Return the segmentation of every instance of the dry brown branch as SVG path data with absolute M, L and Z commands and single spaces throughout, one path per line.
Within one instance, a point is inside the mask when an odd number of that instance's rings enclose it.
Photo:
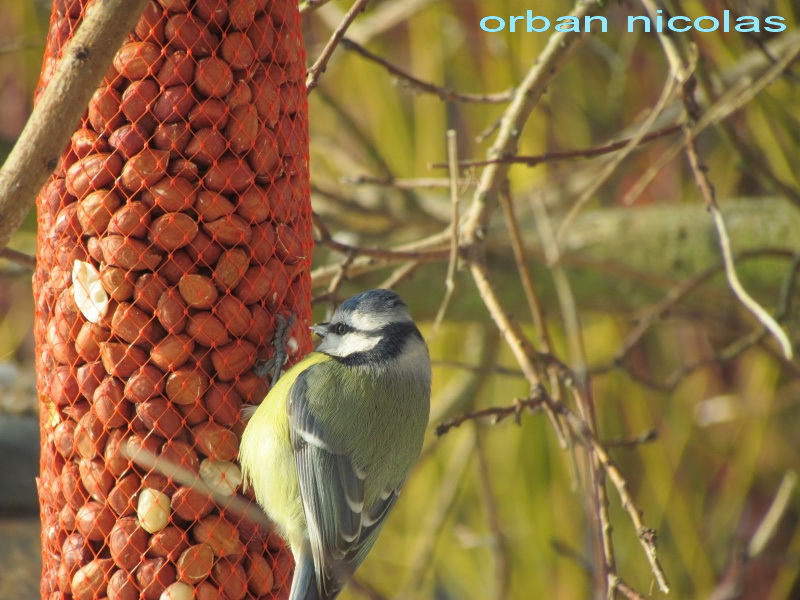
M 691 127 L 692 133 L 695 137 L 709 126 L 716 124 L 733 115 L 750 102 L 756 96 L 778 78 L 800 55 L 800 35 L 788 39 L 784 52 L 779 61 L 769 68 L 754 82 L 748 77 L 740 78 L 705 112 L 700 120 Z M 632 187 L 623 199 L 623 204 L 630 205 L 635 201 L 664 167 L 677 157 L 684 148 L 686 141 L 685 137 L 676 142 L 659 157 L 653 163 Z
M 695 97 L 696 80 L 693 74 L 695 60 L 682 61 L 673 41 L 660 34 L 659 38 L 669 60 L 672 74 L 676 82 L 681 85 L 683 104 L 688 120 L 684 126 L 685 146 L 687 157 L 697 185 L 707 209 L 711 214 L 718 236 L 727 278 L 730 288 L 742 304 L 775 338 L 787 360 L 792 360 L 793 350 L 789 338 L 777 322 L 745 289 L 737 275 L 730 241 L 722 213 L 716 201 L 715 192 L 708 175 L 708 169 L 701 163 L 697 149 L 696 138 L 692 125 L 701 119 L 701 109 Z M 654 16 L 655 6 L 652 0 L 642 0 Z
M 630 600 L 645 600 L 644 596 L 637 592 L 629 585 L 624 581 L 621 578 L 617 577 L 613 584 L 611 589 L 618 591 L 626 598 Z
M 631 138 L 626 138 L 600 146 L 582 149 L 549 152 L 538 155 L 516 155 L 491 159 L 475 160 L 463 160 L 459 163 L 461 167 L 478 167 L 501 163 L 518 164 L 534 167 L 544 163 L 575 160 L 592 158 L 612 153 L 622 149 L 631 142 Z M 643 136 L 639 143 L 639 145 L 664 137 L 681 130 L 681 124 L 673 124 L 651 132 Z M 431 163 L 430 168 L 444 168 L 446 163 Z
M 35 257 L 13 249 L 7 247 L 0 249 L 0 257 L 32 270 L 36 268 L 36 259 Z
M 398 246 L 394 250 L 401 253 L 408 252 L 423 253 L 417 258 L 426 262 L 443 260 L 450 254 L 446 246 L 449 235 L 449 229 L 442 232 L 421 240 Z M 349 270 L 350 276 L 352 277 L 380 268 L 384 267 L 388 264 L 407 261 L 409 259 L 401 254 L 389 253 L 380 257 L 360 256 L 354 260 Z M 312 285 L 316 287 L 328 284 L 339 268 L 335 265 L 326 265 L 312 270 Z M 428 253 L 434 250 L 442 251 L 442 255 L 432 255 Z
M 401 190 L 418 189 L 433 189 L 450 188 L 451 184 L 451 178 L 415 178 L 411 179 L 389 178 L 382 178 L 365 175 L 359 175 L 361 176 L 344 178 L 343 182 L 348 184 L 357 185 L 371 185 L 392 188 Z M 469 179 L 458 179 L 458 186 L 473 185 L 475 182 Z
M 586 427 L 596 436 L 597 432 L 596 416 L 590 396 L 591 392 L 583 334 L 575 300 L 569 280 L 561 262 L 561 255 L 549 217 L 542 202 L 534 200 L 532 204 L 535 216 L 535 222 L 551 272 L 560 306 L 572 364 L 579 384 L 570 388 Z M 603 471 L 594 452 L 590 450 L 588 470 L 591 489 L 592 493 L 586 502 L 590 511 L 590 517 L 595 522 L 599 539 L 595 549 L 597 557 L 596 562 L 603 565 L 603 571 L 594 571 L 595 587 L 605 592 L 608 600 L 613 600 L 618 579 L 607 490 Z
M 526 411 L 534 412 L 543 406 L 545 390 L 540 387 L 534 390 L 529 398 L 517 398 L 511 405 L 496 407 L 491 407 L 466 413 L 437 425 L 435 431 L 437 436 L 445 435 L 452 429 L 460 427 L 464 422 L 475 420 L 489 420 L 491 424 L 498 424 L 512 415 L 517 426 L 521 424 L 521 414 Z
M 545 374 L 543 362 L 547 358 L 535 350 L 517 322 L 512 317 L 502 304 L 492 284 L 488 269 L 483 260 L 471 260 L 470 269 L 478 291 L 493 320 L 515 356 L 532 390 L 538 389 Z M 544 409 L 554 428 L 562 447 L 566 448 L 568 445 L 563 428 L 556 414 L 546 408 Z
M 665 593 L 669 593 L 669 585 L 657 555 L 655 532 L 644 525 L 641 512 L 635 504 L 627 486 L 627 482 L 604 446 L 588 428 L 585 422 L 563 403 L 556 404 L 549 401 L 551 409 L 565 417 L 573 433 L 588 447 L 595 453 L 606 474 L 616 488 L 622 507 L 628 514 L 632 522 L 639 540 L 650 563 L 651 570 L 661 591 Z M 546 404 L 550 398 L 545 397 Z
M 622 438 L 605 440 L 603 443 L 607 448 L 616 447 L 634 447 L 649 443 L 658 439 L 658 434 L 656 430 L 650 430 L 640 434 L 633 436 Z
M 444 101 L 470 103 L 507 103 L 512 99 L 513 90 L 492 94 L 476 94 L 460 93 L 419 79 L 408 72 L 390 63 L 381 57 L 371 52 L 358 43 L 345 37 L 341 43 L 344 48 L 355 52 L 361 56 L 381 66 L 407 87 L 417 92 L 423 92 L 433 94 Z
M 428 261 L 443 260 L 450 255 L 450 249 L 413 250 L 368 248 L 347 244 L 334 240 L 319 216 L 314 214 L 312 219 L 320 237 L 314 243 L 328 247 L 338 252 L 354 257 L 364 257 L 388 260 L 417 260 Z
M 64 51 L 53 76 L 39 100 L 15 145 L 0 171 L 0 249 L 4 249 L 34 204 L 36 196 L 51 172 L 56 168 L 60 156 L 97 86 L 108 69 L 114 55 L 138 20 L 147 0 L 107 0 L 103 2 L 95 2 Z
M 242 497 L 227 495 L 210 486 L 197 475 L 179 464 L 157 455 L 143 447 L 133 447 L 125 444 L 122 449 L 125 456 L 148 472 L 155 472 L 171 479 L 177 484 L 188 487 L 200 494 L 209 498 L 227 511 L 248 520 L 254 524 L 265 528 L 270 531 L 274 529 L 274 524 L 268 518 L 265 513 L 252 502 Z
M 494 143 L 488 152 L 488 159 L 515 155 L 521 135 L 528 118 L 552 79 L 587 38 L 586 34 L 570 32 L 556 32 L 549 38 L 546 46 L 520 83 L 509 106 L 503 115 L 498 133 Z M 478 239 L 482 238 L 488 226 L 488 220 L 496 204 L 500 187 L 508 172 L 510 165 L 505 163 L 488 165 L 482 173 L 479 184 L 473 196 L 473 203 L 463 229 L 465 241 L 469 244 Z M 578 4 L 570 15 L 579 19 L 600 12 L 605 2 L 591 0 Z
M 311 92 L 317 87 L 319 78 L 325 71 L 328 63 L 333 53 L 341 41 L 346 31 L 358 15 L 364 11 L 369 0 L 355 0 L 352 6 L 333 33 L 320 55 L 313 65 L 308 69 L 306 81 L 307 94 Z
M 506 186 L 500 196 L 500 202 L 504 215 L 506 227 L 509 232 L 514 260 L 529 310 L 538 335 L 538 341 L 545 352 L 550 352 L 552 346 L 541 305 L 528 265 L 528 259 L 519 224 L 517 219 L 513 202 Z
M 570 226 L 580 212 L 595 196 L 598 191 L 642 141 L 672 99 L 677 89 L 677 83 L 670 74 L 665 83 L 660 96 L 656 104 L 638 128 L 636 132 L 629 140 L 623 149 L 614 154 L 609 161 L 576 200 L 559 226 L 556 238 L 559 242 L 563 241 Z
M 459 248 L 459 197 L 457 139 L 455 130 L 447 130 L 447 148 L 450 166 L 449 175 L 450 175 L 451 229 L 450 250 L 447 274 L 445 280 L 445 293 L 438 310 L 431 330 L 430 338 L 435 337 L 443 320 L 455 289 L 455 275 L 458 264 Z
M 628 488 L 626 480 L 604 446 L 589 428 L 586 422 L 563 402 L 554 402 L 543 388 L 536 388 L 528 399 L 516 399 L 510 406 L 494 407 L 466 414 L 438 426 L 436 435 L 441 435 L 467 421 L 489 417 L 503 419 L 513 415 L 519 415 L 526 410 L 548 407 L 552 412 L 563 416 L 573 435 L 588 449 L 595 453 L 604 472 L 612 482 L 619 496 L 622 507 L 627 512 L 650 564 L 654 576 L 662 592 L 668 593 L 669 587 L 666 577 L 657 556 L 655 532 L 644 525 L 641 512 L 635 504 Z M 619 583 L 618 577 L 616 582 L 610 581 L 618 587 Z M 569 377 L 565 376 L 566 382 L 570 382 Z
M 591 373 L 596 374 L 607 372 L 616 367 L 623 366 L 626 358 L 639 343 L 652 326 L 657 323 L 673 310 L 681 300 L 697 289 L 725 268 L 724 262 L 720 261 L 692 277 L 682 281 L 669 290 L 663 299 L 645 311 L 638 321 L 635 327 L 629 332 L 612 359 L 608 363 L 593 367 Z M 756 250 L 745 251 L 735 254 L 734 259 L 738 263 L 767 256 L 791 259 L 793 255 L 787 251 L 764 248 Z M 778 315 L 779 321 L 783 318 L 779 309 Z M 780 305 L 785 308 L 786 304 L 784 299 Z M 786 291 L 782 297 L 786 299 Z

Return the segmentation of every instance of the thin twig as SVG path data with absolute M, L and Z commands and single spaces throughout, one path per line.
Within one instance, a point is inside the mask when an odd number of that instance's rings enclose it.
M 304 0 L 299 7 L 299 13 L 304 14 L 309 13 L 317 9 L 331 1 L 332 0 Z
M 793 352 L 791 341 L 778 323 L 745 289 L 738 278 L 731 248 L 731 244 L 722 213 L 716 201 L 715 192 L 708 176 L 708 170 L 700 161 L 697 149 L 696 139 L 691 126 L 687 124 L 684 128 L 684 134 L 686 138 L 686 153 L 698 188 L 708 210 L 711 214 L 718 236 L 726 274 L 730 288 L 738 299 L 773 336 L 779 344 L 786 360 L 792 360 Z M 683 89 L 684 105 L 688 116 L 694 123 L 699 117 L 699 107 L 694 97 L 694 79 L 690 77 L 684 82 Z
M 612 589 L 614 589 L 618 591 L 629 600 L 646 600 L 644 596 L 636 591 L 628 584 L 625 581 L 618 577 L 616 579 L 613 583 Z
M 418 92 L 425 92 L 435 95 L 444 101 L 470 103 L 506 103 L 512 99 L 513 90 L 492 94 L 478 94 L 460 93 L 429 82 L 423 81 L 397 66 L 390 63 L 383 58 L 369 51 L 365 47 L 353 40 L 344 37 L 341 44 L 344 48 L 355 52 L 361 56 L 381 66 L 404 83 L 411 89 Z
M 596 454 L 599 464 L 614 485 L 624 510 L 628 513 L 651 567 L 652 572 L 662 592 L 669 593 L 669 587 L 666 577 L 657 555 L 655 532 L 644 524 L 641 512 L 636 505 L 628 489 L 627 482 L 605 447 L 597 438 L 584 421 L 563 402 L 554 402 L 543 388 L 536 388 L 529 398 L 518 398 L 510 405 L 485 409 L 466 414 L 441 424 L 436 428 L 437 435 L 442 435 L 468 421 L 490 417 L 498 422 L 512 415 L 518 418 L 524 411 L 547 407 L 553 412 L 564 417 L 572 433 L 589 449 Z M 614 584 L 619 586 L 619 580 Z
M 413 16 L 438 0 L 384 0 L 377 2 L 370 14 L 359 20 L 349 32 L 349 37 L 361 44 L 367 44 L 371 39 L 379 38 L 397 27 L 408 23 Z
M 399 267 L 377 287 L 387 289 L 393 289 L 406 280 L 411 278 L 424 263 L 421 261 L 408 261 Z
M 388 216 L 385 211 L 381 211 L 364 205 L 354 198 L 347 197 L 331 190 L 320 187 L 318 184 L 311 184 L 311 190 L 312 196 L 317 195 L 329 201 L 338 207 L 348 211 L 354 211 L 360 214 L 375 217 L 380 217 L 388 220 Z
M 506 227 L 509 233 L 514 260 L 526 300 L 542 349 L 546 352 L 550 352 L 552 346 L 550 337 L 541 305 L 528 265 L 525 246 L 513 203 L 507 185 L 500 195 L 500 204 L 503 211 Z
M 431 360 L 433 366 L 459 369 L 469 371 L 476 374 L 490 373 L 512 377 L 524 378 L 524 373 L 520 370 L 497 366 L 488 367 L 481 365 L 473 365 L 457 361 L 439 360 Z
M 527 379 L 532 390 L 539 389 L 544 374 L 542 365 L 545 356 L 535 350 L 517 322 L 511 316 L 501 302 L 495 290 L 490 277 L 488 268 L 483 260 L 474 260 L 469 264 L 475 284 L 482 299 L 496 325 L 514 354 Z M 545 410 L 562 447 L 567 449 L 568 443 L 563 428 L 556 414 L 545 406 Z
M 33 205 L 37 194 L 58 164 L 59 158 L 97 86 L 107 71 L 114 55 L 138 20 L 147 0 L 108 0 L 93 4 L 65 49 L 52 78 L 43 92 L 17 141 L 0 170 L 0 249 L 5 248 Z
M 753 331 L 733 342 L 712 356 L 700 359 L 690 364 L 680 367 L 669 377 L 663 385 L 655 384 L 660 389 L 671 393 L 685 377 L 706 366 L 723 364 L 732 360 L 762 341 L 770 331 L 764 326 L 760 331 Z M 800 270 L 800 253 L 796 253 L 794 257 L 781 287 L 780 299 L 775 314 L 775 319 L 779 322 L 783 321 L 790 313 L 795 292 L 795 288 Z M 795 364 L 787 360 L 785 364 L 790 365 Z M 651 385 L 653 382 L 644 382 Z M 780 356 L 785 360 L 785 356 Z
M 555 553 L 564 557 L 570 560 L 590 575 L 593 573 L 593 567 L 592 563 L 575 549 L 572 548 L 565 543 L 557 539 L 551 540 L 551 545 Z
M 716 124 L 736 113 L 773 82 L 800 56 L 800 35 L 790 43 L 781 59 L 771 67 L 757 80 L 753 82 L 748 78 L 742 78 L 734 85 L 714 104 L 708 109 L 697 123 L 692 124 L 692 133 L 695 137 L 709 126 Z M 656 159 L 626 194 L 622 204 L 631 205 L 653 180 L 660 171 L 683 151 L 686 141 L 685 137 L 675 143 Z
M 126 457 L 148 472 L 156 472 L 173 480 L 176 484 L 188 487 L 200 494 L 209 498 L 227 511 L 247 519 L 252 523 L 266 528 L 270 531 L 274 530 L 274 524 L 267 517 L 265 513 L 256 506 L 254 502 L 242 497 L 228 495 L 221 493 L 215 488 L 209 485 L 193 472 L 166 458 L 157 455 L 143 447 L 134 448 L 125 443 L 121 450 Z
M 532 198 L 531 203 L 535 216 L 535 222 L 545 255 L 552 274 L 557 296 L 559 301 L 573 366 L 573 370 L 577 372 L 582 387 L 586 385 L 587 368 L 583 338 L 581 332 L 581 325 L 574 296 L 567 275 L 561 263 L 561 255 L 552 225 L 546 210 L 540 199 Z
M 457 140 L 456 131 L 451 129 L 447 131 L 447 149 L 450 165 L 451 231 L 449 263 L 445 280 L 445 292 L 431 329 L 430 339 L 434 338 L 438 332 L 445 315 L 455 289 L 455 274 L 458 263 L 459 247 L 459 198 Z
M 449 231 L 446 230 L 432 236 L 406 244 L 400 245 L 394 249 L 398 252 L 424 253 L 417 259 L 426 262 L 443 260 L 449 256 L 449 252 L 445 246 L 449 237 Z M 397 254 L 392 254 L 379 257 L 365 256 L 360 256 L 355 259 L 349 270 L 350 276 L 353 277 L 377 269 L 382 268 L 389 264 L 399 262 L 405 262 L 409 259 Z M 311 275 L 313 288 L 327 284 L 338 271 L 337 265 L 327 265 L 313 269 Z M 440 250 L 444 253 L 440 256 L 428 254 L 430 250 Z
M 797 487 L 798 477 L 795 471 L 790 470 L 785 473 L 774 498 L 767 512 L 752 537 L 747 548 L 747 556 L 752 559 L 760 555 L 776 531 L 779 523 L 788 508 Z
M 592 158 L 612 153 L 622 149 L 631 142 L 632 138 L 625 138 L 620 140 L 603 145 L 582 149 L 549 152 L 537 155 L 517 155 L 481 160 L 463 160 L 459 163 L 461 167 L 478 167 L 501 163 L 520 164 L 530 167 L 534 167 L 540 164 L 554 162 L 575 160 Z M 681 130 L 681 124 L 672 124 L 644 135 L 639 142 L 639 145 L 664 137 Z M 431 163 L 430 168 L 444 168 L 446 163 Z
M 549 217 L 543 203 L 533 198 L 532 203 L 537 229 L 554 282 L 569 346 L 569 352 L 579 384 L 570 388 L 584 422 L 593 435 L 597 435 L 596 417 L 591 396 L 591 388 L 589 380 L 585 347 L 579 314 L 570 283 L 561 261 L 561 255 Z M 586 503 L 590 521 L 596 526 L 597 542 L 595 546 L 596 563 L 603 565 L 603 571 L 594 570 L 595 587 L 605 592 L 608 599 L 613 600 L 616 582 L 618 578 L 614 548 L 608 495 L 604 474 L 595 454 L 590 448 L 588 469 L 591 494 Z M 577 473 L 577 460 L 573 456 L 573 461 Z
M 680 282 L 668 291 L 664 298 L 654 305 L 647 309 L 639 319 L 636 325 L 626 337 L 613 357 L 608 363 L 596 366 L 591 369 L 592 374 L 597 374 L 607 372 L 616 367 L 623 365 L 626 358 L 641 341 L 650 328 L 668 314 L 683 299 L 725 268 L 725 263 L 721 260 L 716 264 L 711 266 L 690 278 Z M 736 262 L 743 262 L 768 256 L 786 258 L 792 258 L 792 254 L 787 251 L 761 248 L 739 252 L 734 257 Z M 781 320 L 780 309 L 776 316 Z M 782 301 L 781 306 L 786 306 Z
M 355 1 L 340 23 L 327 43 L 322 52 L 314 64 L 308 69 L 306 81 L 307 94 L 311 92 L 317 87 L 319 78 L 325 71 L 328 63 L 334 51 L 341 41 L 348 28 L 359 14 L 364 11 L 369 0 L 355 0 Z
M 417 189 L 429 189 L 450 188 L 452 182 L 451 178 L 415 178 L 411 179 L 391 178 L 381 178 L 365 175 L 361 175 L 356 177 L 346 177 L 342 179 L 343 183 L 354 185 L 371 185 L 398 189 L 402 190 Z M 474 185 L 474 181 L 470 179 L 459 179 L 457 182 L 459 186 Z
M 790 361 L 793 357 L 793 350 L 791 342 L 781 326 L 744 288 L 739 279 L 736 271 L 727 230 L 724 223 L 721 211 L 715 206 L 711 210 L 720 240 L 721 248 L 725 263 L 725 271 L 730 287 L 740 301 L 762 324 L 776 339 L 786 360 Z
M 635 149 L 642 141 L 673 97 L 677 86 L 674 78 L 670 75 L 666 80 L 660 96 L 654 107 L 633 136 L 629 139 L 624 148 L 614 155 L 603 168 L 597 177 L 593 178 L 590 184 L 573 204 L 566 216 L 559 226 L 556 236 L 558 243 L 562 242 L 571 224 L 583 208 L 594 198 L 596 193 L 613 174 L 622 163 Z
M 488 158 L 497 158 L 516 154 L 521 136 L 528 118 L 555 75 L 587 38 L 588 34 L 571 32 L 557 32 L 550 36 L 544 49 L 527 73 L 515 92 L 513 99 L 503 115 L 501 125 L 494 143 L 488 153 Z M 489 219 L 494 208 L 501 183 L 507 175 L 510 164 L 499 163 L 487 166 L 482 173 L 479 184 L 473 195 L 473 203 L 463 229 L 466 244 L 483 237 L 488 226 Z M 570 16 L 580 19 L 601 11 L 606 2 L 591 0 L 578 3 Z
M 32 270 L 36 268 L 36 257 L 10 248 L 6 247 L 1 249 L 0 250 L 0 257 Z
M 644 525 L 641 512 L 635 504 L 628 488 L 627 482 L 604 446 L 588 428 L 584 422 L 568 407 L 562 403 L 554 404 L 546 395 L 543 400 L 550 405 L 551 409 L 565 417 L 573 432 L 589 446 L 596 454 L 606 474 L 615 486 L 623 508 L 628 514 L 631 520 L 650 564 L 652 572 L 661 591 L 669 594 L 669 585 L 657 555 L 655 532 Z
M 339 270 L 337 274 L 331 281 L 325 295 L 328 302 L 328 306 L 325 319 L 327 322 L 331 319 L 336 306 L 339 302 L 338 293 L 341 286 L 347 278 L 349 267 L 356 256 L 352 253 L 346 255 L 339 265 Z
M 449 249 L 438 249 L 426 251 L 409 251 L 375 248 L 369 248 L 342 243 L 329 238 L 330 239 L 323 239 L 315 240 L 316 244 L 323 245 L 344 254 L 352 254 L 356 256 L 390 260 L 419 260 L 432 261 L 443 260 L 449 256 Z
M 323 245 L 341 253 L 355 257 L 361 256 L 380 259 L 401 260 L 440 260 L 449 256 L 449 250 L 445 249 L 419 250 L 410 250 L 369 248 L 348 244 L 334 240 L 321 218 L 312 212 L 313 221 L 320 237 L 314 242 L 319 245 Z
M 656 430 L 650 430 L 634 436 L 606 440 L 602 443 L 608 448 L 615 447 L 635 447 L 652 442 L 659 438 Z
M 465 413 L 441 423 L 435 428 L 435 434 L 440 437 L 446 434 L 452 429 L 457 428 L 466 422 L 476 420 L 489 420 L 491 424 L 497 424 L 512 416 L 517 425 L 521 425 L 521 414 L 526 411 L 533 412 L 543 407 L 545 393 L 543 388 L 536 388 L 529 398 L 517 398 L 511 405 L 487 408 Z

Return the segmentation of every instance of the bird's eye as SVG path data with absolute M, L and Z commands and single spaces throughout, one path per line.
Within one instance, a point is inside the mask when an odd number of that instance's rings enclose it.
M 333 326 L 332 330 L 334 334 L 338 335 L 342 335 L 347 332 L 347 326 L 343 323 L 338 323 Z

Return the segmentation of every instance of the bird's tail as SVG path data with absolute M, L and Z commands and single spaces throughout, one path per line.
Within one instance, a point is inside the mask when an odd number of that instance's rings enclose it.
M 320 600 L 316 578 L 313 559 L 310 550 L 306 548 L 302 550 L 295 555 L 295 570 L 290 593 L 289 600 Z

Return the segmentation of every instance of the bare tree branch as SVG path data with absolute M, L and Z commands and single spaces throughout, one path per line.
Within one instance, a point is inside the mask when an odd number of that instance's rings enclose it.
M 313 65 L 308 69 L 306 83 L 307 94 L 317 87 L 319 78 L 325 71 L 328 63 L 333 53 L 339 44 L 348 28 L 359 14 L 364 11 L 369 0 L 356 0 L 333 34 L 320 55 Z
M 60 156 L 97 86 L 108 69 L 114 55 L 138 20 L 147 0 L 107 0 L 94 3 L 69 44 L 66 48 L 53 76 L 39 100 L 19 138 L 0 171 L 0 250 L 5 247 L 34 204 L 36 196 L 51 172 L 56 168 Z
M 511 100 L 513 91 L 509 91 L 492 94 L 476 94 L 460 93 L 432 83 L 423 81 L 410 73 L 390 63 L 384 59 L 368 50 L 353 40 L 344 37 L 342 41 L 342 46 L 379 65 L 407 86 L 413 90 L 432 94 L 444 101 L 472 103 L 506 103 Z

